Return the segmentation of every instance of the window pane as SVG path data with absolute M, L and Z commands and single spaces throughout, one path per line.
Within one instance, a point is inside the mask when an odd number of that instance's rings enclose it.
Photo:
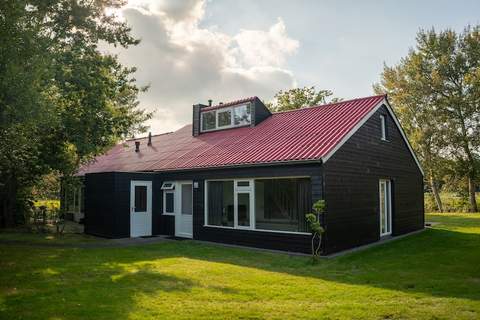
M 202 130 L 210 130 L 215 129 L 216 123 L 216 118 L 215 120 L 216 115 L 215 111 L 210 111 L 212 112 L 206 112 L 202 113 Z
M 246 227 L 250 226 L 250 194 L 248 193 L 238 193 L 237 197 L 238 203 L 238 225 L 241 226 L 246 226 Z
M 172 192 L 167 192 L 165 195 L 165 212 L 168 213 L 174 213 L 174 193 Z
M 226 110 L 224 111 L 219 111 L 218 114 L 218 125 L 219 127 L 226 126 L 230 126 L 231 124 L 231 110 Z
M 255 213 L 256 229 L 302 232 L 307 232 L 307 227 L 305 215 L 311 211 L 312 202 L 311 199 L 311 187 L 310 180 L 305 177 L 300 179 L 264 179 L 255 181 Z
M 248 187 L 250 186 L 250 182 L 248 181 L 238 181 L 237 183 L 237 187 Z
M 208 218 L 207 223 L 211 225 L 234 227 L 234 194 L 233 181 L 210 181 L 207 183 L 208 201 Z
M 381 122 L 381 138 L 384 140 L 386 140 L 387 136 L 386 125 L 386 117 L 383 115 L 380 116 Z
M 135 206 L 134 211 L 137 212 L 143 212 L 147 211 L 147 187 L 145 186 L 135 186 Z
M 181 187 L 182 195 L 181 193 L 182 201 L 182 214 L 191 215 L 192 215 L 192 185 L 190 184 L 182 184 L 182 189 Z
M 386 206 L 385 197 L 386 196 L 385 183 L 382 181 L 380 184 L 380 218 L 381 232 L 382 234 L 386 232 L 385 225 Z
M 234 110 L 234 125 L 243 125 L 250 124 L 251 120 L 250 107 L 250 105 L 242 105 L 244 106 L 235 107 Z

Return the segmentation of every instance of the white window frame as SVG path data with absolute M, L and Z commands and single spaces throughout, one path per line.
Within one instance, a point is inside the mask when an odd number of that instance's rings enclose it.
M 216 129 L 225 129 L 233 127 L 233 122 L 234 124 L 233 117 L 233 108 L 221 108 L 223 109 L 218 109 L 216 113 Z M 219 121 L 219 114 L 224 112 L 228 112 L 229 111 L 230 113 L 230 124 L 220 126 Z
M 223 108 L 213 110 L 201 111 L 200 116 L 200 132 L 207 132 L 238 127 L 249 126 L 252 122 L 252 103 L 247 103 L 245 104 L 241 104 Z M 250 109 L 250 118 L 248 124 L 241 124 L 235 125 L 234 117 L 235 109 L 245 106 Z M 203 130 L 203 113 L 215 112 L 215 128 Z M 229 125 L 219 126 L 219 113 L 223 112 L 226 111 L 230 111 L 231 116 Z
M 162 184 L 163 196 L 163 206 L 162 210 L 164 216 L 165 215 L 175 216 L 175 212 L 177 207 L 176 192 L 176 184 L 175 182 L 167 181 Z M 173 212 L 166 212 L 166 198 L 167 194 L 172 194 L 173 196 Z M 165 184 L 166 183 L 172 183 L 173 187 L 174 188 L 167 189 L 163 189 L 163 184 Z
M 252 178 L 230 179 L 209 179 L 204 181 L 204 208 L 205 206 L 204 215 L 204 223 L 203 227 L 216 228 L 246 230 L 258 232 L 266 232 L 290 234 L 311 235 L 309 232 L 287 231 L 277 230 L 257 229 L 255 223 L 255 180 L 284 179 L 289 179 L 312 178 L 309 176 L 286 176 L 284 177 L 266 177 Z M 208 182 L 212 181 L 233 181 L 234 185 L 234 227 L 226 226 L 208 225 Z M 250 226 L 248 227 L 238 225 L 238 207 L 237 209 L 238 200 L 237 193 L 246 193 L 250 193 Z M 250 181 L 250 186 L 246 187 L 241 186 L 237 188 L 237 181 Z
M 392 222 L 393 218 L 392 207 L 392 189 L 391 187 L 392 183 L 390 179 L 380 179 L 379 182 L 379 221 L 380 229 L 379 229 L 381 238 L 382 237 L 387 236 L 392 234 Z M 382 193 L 381 195 L 382 184 L 385 184 L 385 190 L 384 201 L 387 205 L 387 211 L 388 209 L 387 215 L 388 223 L 387 228 L 385 232 L 382 232 L 382 209 L 380 206 Z
M 254 204 L 255 206 L 254 197 L 254 179 L 239 179 L 234 181 L 234 227 L 240 229 L 255 229 L 255 225 Z M 249 218 L 250 226 L 242 226 L 238 224 L 238 194 L 249 194 Z M 238 182 L 248 182 L 250 186 L 238 186 Z
M 175 188 L 175 182 L 166 181 L 162 183 L 161 190 L 174 190 Z
M 382 115 L 384 114 L 380 115 L 381 134 L 381 140 L 386 141 L 387 141 L 387 134 L 386 119 L 386 115 Z
M 217 116 L 217 111 L 219 110 L 210 110 L 208 111 L 200 112 L 200 131 L 203 132 L 207 132 L 217 130 L 217 121 L 218 123 Z M 203 116 L 205 113 L 209 113 L 212 112 L 215 114 L 215 127 L 212 129 L 203 129 L 203 125 L 204 119 L 203 121 Z

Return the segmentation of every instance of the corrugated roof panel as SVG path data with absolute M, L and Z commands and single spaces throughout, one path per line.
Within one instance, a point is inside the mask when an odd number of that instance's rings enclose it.
M 116 146 L 105 154 L 97 157 L 94 162 L 84 166 L 79 171 L 80 175 L 93 172 L 118 171 L 156 171 L 177 170 L 287 161 L 319 159 L 326 155 L 374 108 L 386 97 L 382 95 L 363 98 L 298 110 L 276 113 L 254 127 L 244 127 L 200 134 L 196 137 L 192 136 L 192 126 L 188 125 L 172 133 L 152 136 L 152 146 L 147 146 L 147 138 L 136 139 L 141 142 L 139 152 L 135 152 L 135 140 L 130 140 Z M 239 101 L 250 101 L 256 98 L 247 98 Z

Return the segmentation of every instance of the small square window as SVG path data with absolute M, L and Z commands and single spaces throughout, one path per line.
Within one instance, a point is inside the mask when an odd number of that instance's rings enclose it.
M 230 126 L 232 121 L 231 122 L 232 118 L 231 110 L 226 110 L 222 111 L 219 111 L 218 114 L 218 127 L 221 127 Z
M 246 104 L 247 105 L 242 105 L 234 108 L 234 124 L 235 126 L 246 125 L 251 123 L 251 118 L 250 105 Z
M 209 112 L 203 112 L 202 115 L 202 130 L 206 131 L 207 130 L 212 130 L 216 128 L 216 111 L 211 111 Z

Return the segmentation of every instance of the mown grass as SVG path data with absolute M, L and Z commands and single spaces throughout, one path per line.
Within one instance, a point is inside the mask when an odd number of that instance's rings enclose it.
M 439 222 L 433 228 L 412 236 L 337 258 L 321 260 L 318 264 L 312 265 L 309 258 L 208 245 L 190 241 L 172 242 L 123 248 L 86 249 L 32 248 L 22 246 L 0 245 L 0 319 L 287 319 L 478 319 L 480 315 L 480 215 L 436 214 L 427 216 L 427 221 Z

